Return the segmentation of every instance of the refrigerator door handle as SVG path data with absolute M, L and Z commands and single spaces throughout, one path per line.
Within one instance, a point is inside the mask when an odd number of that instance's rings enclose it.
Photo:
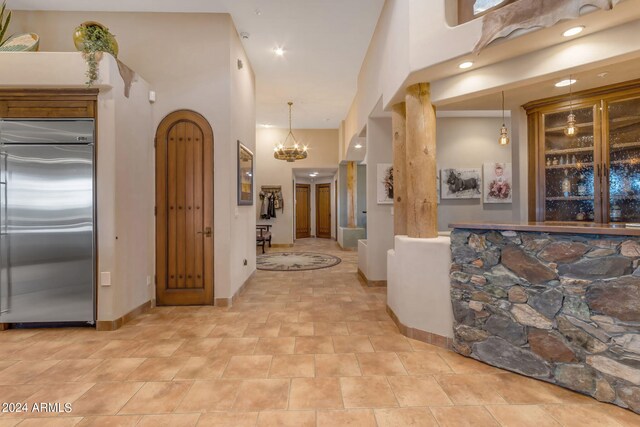
M 8 153 L 2 148 L 0 148 L 0 315 L 9 312 L 10 308 L 10 281 L 6 280 L 7 292 L 3 299 L 3 279 L 5 269 L 7 269 L 7 278 L 9 278 L 9 271 L 8 273 L 9 264 L 4 262 L 5 257 L 8 257 L 8 243 L 7 208 L 8 204 L 7 195 L 7 184 L 8 180 L 7 163 Z M 3 306 L 4 299 L 6 299 L 6 304 Z

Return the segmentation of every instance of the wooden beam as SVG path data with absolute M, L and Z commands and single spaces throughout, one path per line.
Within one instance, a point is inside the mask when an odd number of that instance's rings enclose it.
M 406 100 L 406 166 L 407 188 L 407 233 L 409 237 L 418 238 L 433 238 L 438 237 L 436 177 L 437 173 L 436 160 L 436 120 L 435 107 L 431 104 L 429 83 L 420 83 L 411 86 L 407 89 Z
M 356 216 L 355 212 L 356 210 L 357 184 L 357 167 L 356 162 L 350 161 L 347 164 L 347 202 L 348 228 L 357 228 L 356 220 Z
M 392 114 L 393 144 L 393 159 L 394 213 L 394 235 L 407 235 L 407 195 L 406 172 L 406 106 L 405 102 L 393 105 Z

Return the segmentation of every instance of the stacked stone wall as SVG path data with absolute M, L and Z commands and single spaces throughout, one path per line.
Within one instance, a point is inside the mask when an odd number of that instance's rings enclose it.
M 455 230 L 451 236 L 452 264 L 450 275 L 455 327 L 454 349 L 460 353 L 498 367 L 557 384 L 640 413 L 640 238 L 588 235 L 571 235 L 505 231 Z

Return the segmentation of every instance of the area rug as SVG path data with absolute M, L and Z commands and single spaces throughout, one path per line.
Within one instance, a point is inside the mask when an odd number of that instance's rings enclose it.
M 281 252 L 277 253 L 264 254 L 257 257 L 257 269 L 271 271 L 303 271 L 321 269 L 335 266 L 341 262 L 340 258 L 327 254 L 303 252 Z

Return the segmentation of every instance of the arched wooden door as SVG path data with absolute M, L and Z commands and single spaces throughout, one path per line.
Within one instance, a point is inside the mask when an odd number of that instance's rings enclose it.
M 214 288 L 213 204 L 213 131 L 205 118 L 196 112 L 181 109 L 166 116 L 158 126 L 156 137 L 156 290 L 158 305 L 198 305 L 213 304 Z

